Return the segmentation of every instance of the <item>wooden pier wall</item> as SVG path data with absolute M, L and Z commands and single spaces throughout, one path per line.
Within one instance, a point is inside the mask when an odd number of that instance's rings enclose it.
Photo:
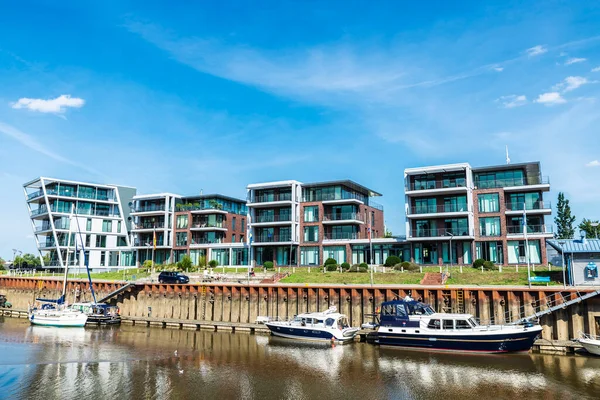
M 564 289 L 548 286 L 541 286 L 530 289 L 509 289 L 501 287 L 452 287 L 408 285 L 400 287 L 381 285 L 371 287 L 355 285 L 281 285 L 222 283 L 178 285 L 146 283 L 134 285 L 127 291 L 113 298 L 111 303 L 118 305 L 123 317 L 146 317 L 178 320 L 226 322 L 252 324 L 258 316 L 268 316 L 286 319 L 303 312 L 322 311 L 333 305 L 348 316 L 352 326 L 359 326 L 364 322 L 371 320 L 367 315 L 375 312 L 382 302 L 407 296 L 426 302 L 440 312 L 469 312 L 482 320 L 502 323 L 535 313 L 533 303 L 541 301 L 541 310 L 546 306 L 543 301 L 555 293 L 586 292 L 581 289 Z M 542 317 L 540 322 L 543 327 L 542 339 L 550 340 L 567 340 L 577 337 L 579 330 L 600 336 L 600 295 Z M 39 278 L 0 277 L 0 293 L 6 295 L 14 308 L 25 309 L 37 297 L 58 298 L 63 281 Z M 123 286 L 124 282 L 97 282 L 94 286 L 98 299 Z M 70 303 L 75 301 L 75 287 L 87 288 L 87 281 L 69 281 L 66 300 Z M 81 301 L 91 301 L 91 296 L 88 290 L 82 290 Z

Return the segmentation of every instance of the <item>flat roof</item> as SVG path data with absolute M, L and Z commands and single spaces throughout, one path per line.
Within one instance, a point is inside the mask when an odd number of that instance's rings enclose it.
M 199 195 L 183 196 L 180 198 L 183 200 L 199 200 L 206 199 L 217 198 L 229 201 L 241 203 L 246 204 L 246 200 L 241 199 L 228 196 L 220 194 L 205 194 L 207 195 L 201 194 L 203 195 Z
M 449 164 L 429 166 L 409 168 L 404 169 L 404 175 L 411 175 L 427 173 L 438 173 L 458 171 L 462 171 L 471 168 L 470 163 L 457 163 L 453 164 Z
M 335 180 L 333 181 L 326 181 L 318 182 L 303 184 L 303 187 L 323 187 L 341 185 L 345 186 L 353 190 L 366 194 L 370 197 L 382 196 L 382 194 L 370 189 L 351 180 Z
M 589 239 L 585 238 L 585 243 L 579 239 L 559 239 L 547 240 L 547 243 L 552 247 L 558 251 L 562 253 L 563 247 L 565 253 L 600 253 L 600 239 Z
M 278 181 L 259 183 L 249 184 L 247 185 L 247 189 L 259 189 L 268 188 L 285 187 L 290 186 L 293 184 L 302 184 L 301 182 L 294 180 L 287 180 L 283 181 Z
M 529 170 L 527 171 L 534 170 L 540 171 L 540 161 L 536 161 L 530 162 L 507 164 L 504 164 L 488 166 L 474 167 L 472 172 L 481 172 L 501 170 L 507 170 L 523 168 Z
M 157 193 L 155 194 L 143 194 L 137 195 L 132 198 L 135 200 L 148 199 L 148 200 L 152 199 L 165 198 L 171 196 L 179 198 L 183 197 L 182 196 L 177 194 L 169 193 Z
M 111 184 L 103 184 L 91 182 L 73 181 L 75 180 L 61 179 L 41 176 L 23 184 L 23 187 L 42 187 L 41 181 L 43 180 L 49 183 L 55 182 L 72 184 L 88 186 L 92 186 L 108 188 L 123 188 L 136 189 L 136 187 L 123 185 Z

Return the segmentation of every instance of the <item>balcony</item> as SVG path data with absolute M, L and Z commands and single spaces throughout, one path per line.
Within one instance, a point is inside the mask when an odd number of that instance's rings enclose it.
M 135 240 L 133 244 L 133 247 L 138 247 L 151 249 L 153 246 L 153 238 L 151 237 L 147 240 Z M 157 247 L 162 246 L 164 246 L 164 242 L 163 238 L 157 238 L 156 245 Z
M 43 196 L 43 189 L 42 191 L 41 189 L 37 191 L 29 194 L 27 195 L 27 199 L 28 201 L 39 197 Z
M 190 225 L 190 230 L 203 231 L 227 231 L 227 228 L 223 226 L 222 222 L 213 223 L 205 222 L 195 222 Z
M 280 205 L 287 205 L 292 203 L 293 197 L 291 193 L 278 193 L 280 194 L 266 195 L 259 195 L 254 197 L 254 199 L 249 202 L 248 206 L 256 208 L 263 208 Z
M 468 214 L 470 210 L 468 204 L 449 204 L 447 205 L 418 206 L 413 206 L 409 208 L 408 212 L 408 216 L 411 217 L 424 215 L 439 214 L 453 214 L 460 215 L 464 214 Z
M 466 178 L 460 178 L 462 179 L 430 180 L 431 181 L 415 182 L 409 183 L 405 188 L 406 194 L 418 194 L 445 193 L 454 193 L 458 192 L 463 193 L 467 191 L 467 185 Z
M 269 244 L 278 243 L 287 243 L 292 242 L 292 238 L 290 233 L 286 235 L 259 235 L 254 238 L 253 244 L 266 244 L 271 243 Z
M 409 239 L 428 239 L 426 238 L 444 239 L 448 240 L 451 238 L 456 239 L 473 238 L 473 233 L 466 229 L 456 229 L 438 228 L 433 229 L 412 229 L 409 235 Z
M 223 238 L 215 238 L 211 239 L 205 238 L 196 238 L 192 237 L 190 245 L 191 246 L 205 245 L 218 244 L 225 243 L 225 239 Z
M 63 197 L 76 198 L 88 200 L 97 201 L 116 202 L 117 198 L 112 192 L 108 193 L 87 192 L 87 191 L 82 192 L 78 192 L 74 190 L 52 189 L 47 188 L 45 193 L 49 196 L 56 196 Z
M 360 195 L 356 193 L 348 192 L 344 192 L 340 193 L 330 193 L 321 195 L 321 200 L 323 204 L 345 204 L 349 203 L 358 204 L 362 204 L 366 201 L 366 197 L 364 195 Z
M 256 216 L 252 223 L 253 226 L 271 226 L 286 225 L 290 225 L 292 220 L 291 214 L 282 214 L 278 215 L 260 215 Z
M 137 224 L 136 223 L 132 229 L 133 231 L 148 230 L 160 229 L 164 229 L 165 225 L 164 221 L 159 221 L 161 222 L 144 222 Z
M 325 232 L 323 240 L 326 241 L 345 241 L 352 240 L 361 239 L 361 234 L 358 232 L 343 232 L 339 233 L 331 232 Z
M 352 212 L 353 213 L 341 213 L 327 214 L 323 215 L 323 224 L 365 224 L 365 218 L 364 214 Z
M 551 202 L 536 201 L 538 202 L 510 202 L 506 203 L 506 214 L 522 214 L 524 210 L 529 214 L 551 214 Z
M 46 214 L 48 211 L 47 207 L 45 205 L 33 210 L 31 210 L 31 215 L 32 217 L 44 214 Z
M 149 205 L 133 207 L 132 209 L 132 213 L 140 213 L 159 212 L 166 212 L 166 205 L 164 204 L 149 204 Z
M 521 191 L 539 189 L 545 189 L 549 190 L 549 186 L 550 182 L 549 177 L 545 176 L 534 177 L 530 177 L 524 178 L 513 178 L 478 181 L 475 182 L 475 189 L 484 189 L 503 188 L 507 191 Z
M 527 236 L 553 235 L 553 230 L 552 226 L 540 225 L 526 225 L 527 231 Z M 507 236 L 524 236 L 524 227 L 521 225 L 516 225 L 510 226 L 510 224 L 507 228 Z

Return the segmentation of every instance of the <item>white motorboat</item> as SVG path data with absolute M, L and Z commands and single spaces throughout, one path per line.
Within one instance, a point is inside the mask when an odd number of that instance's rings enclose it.
M 577 341 L 590 353 L 596 355 L 600 355 L 600 337 L 596 336 L 590 335 L 580 332 L 581 337 Z
M 288 321 L 274 321 L 270 320 L 264 323 L 270 330 L 273 335 L 293 339 L 307 340 L 345 342 L 352 341 L 359 330 L 358 328 L 349 327 L 346 315 L 338 313 L 336 307 L 330 307 L 327 311 L 323 312 L 304 313 L 297 315 L 292 319 Z
M 35 300 L 38 304 L 28 308 L 28 319 L 32 325 L 54 326 L 63 327 L 84 327 L 89 316 L 79 310 L 68 308 L 65 302 L 67 281 L 68 280 L 69 248 L 67 247 L 65 268 L 63 282 L 62 294 L 60 298 L 55 300 L 39 298 Z M 74 208 L 73 204 L 69 220 L 69 224 L 73 222 Z M 67 243 L 71 243 L 71 225 L 67 238 Z

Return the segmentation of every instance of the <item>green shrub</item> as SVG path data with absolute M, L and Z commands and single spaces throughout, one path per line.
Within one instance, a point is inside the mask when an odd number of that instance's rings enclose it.
M 360 263 L 359 266 L 360 268 L 364 268 L 368 269 L 368 264 L 363 262 L 364 263 Z
M 205 255 L 199 257 L 198 264 L 199 267 L 206 267 L 207 265 L 207 260 Z
M 325 261 L 324 265 L 328 265 L 332 264 L 337 265 L 337 261 L 333 258 L 329 258 Z
M 150 270 L 152 267 L 152 260 L 145 260 L 143 264 L 143 268 L 148 269 L 146 270 Z
M 342 271 L 343 270 L 349 270 L 351 266 L 350 265 L 349 263 L 345 262 L 341 264 Z
M 497 268 L 493 262 L 489 261 L 485 261 L 483 264 L 484 271 L 485 270 L 496 270 Z
M 483 259 L 476 259 L 473 263 L 473 268 L 475 268 L 479 269 L 483 266 L 486 261 Z
M 359 268 L 359 265 L 357 264 L 355 264 L 351 266 L 348 270 L 348 272 L 358 272 Z
M 263 267 L 268 270 L 272 270 L 274 267 L 274 265 L 272 261 L 266 261 L 263 263 Z
M 359 271 L 357 272 L 362 273 L 366 273 L 368 270 L 368 268 L 364 267 L 359 267 Z
M 214 268 L 218 266 L 218 262 L 216 260 L 213 260 L 209 261 L 208 265 L 212 268 Z
M 178 269 L 185 271 L 190 271 L 193 266 L 191 259 L 188 255 L 184 255 L 182 259 L 182 260 L 177 263 Z
M 338 265 L 336 264 L 326 264 L 325 266 L 326 270 L 331 272 L 332 271 L 336 271 L 338 269 Z
M 401 263 L 402 261 L 399 257 L 395 256 L 391 255 L 393 256 L 388 256 L 386 260 L 384 265 L 387 267 L 391 267 Z

